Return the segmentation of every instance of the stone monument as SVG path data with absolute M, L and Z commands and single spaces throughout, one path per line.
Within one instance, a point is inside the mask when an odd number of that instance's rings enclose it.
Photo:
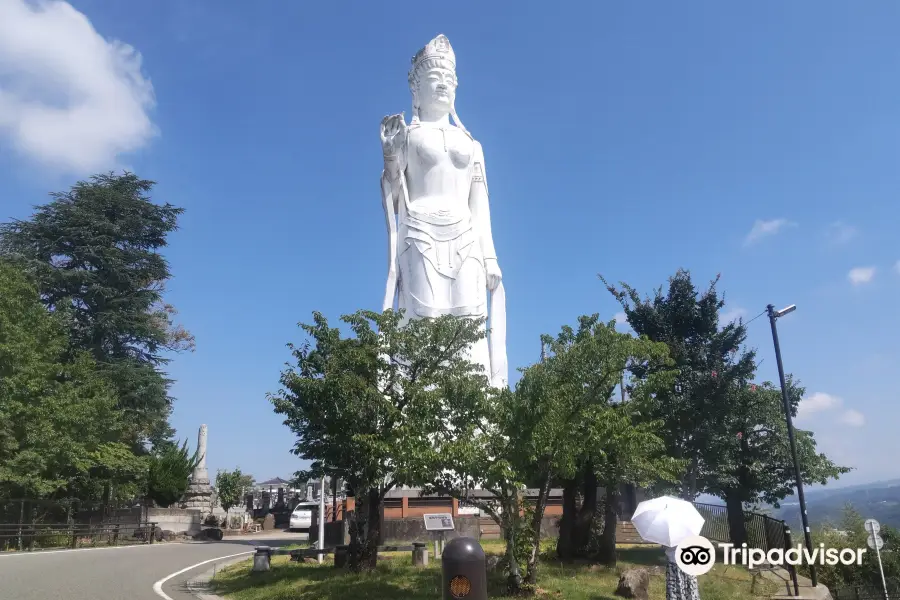
M 189 486 L 181 506 L 187 509 L 199 509 L 203 516 L 213 513 L 213 490 L 210 484 L 209 476 L 206 464 L 207 441 L 208 431 L 206 424 L 200 426 L 198 437 L 198 453 L 199 461 L 192 474 Z
M 413 57 L 407 80 L 413 97 L 411 122 L 407 125 L 403 114 L 388 116 L 381 121 L 381 138 L 384 160 L 381 187 L 388 232 L 389 251 L 388 275 L 383 308 L 405 309 L 405 319 L 452 315 L 474 318 L 489 317 L 490 334 L 471 348 L 471 360 L 481 365 L 494 387 L 508 386 L 508 368 L 506 350 L 505 294 L 492 235 L 484 154 L 481 145 L 463 125 L 456 113 L 455 102 L 457 83 L 455 54 L 445 35 L 438 35 Z

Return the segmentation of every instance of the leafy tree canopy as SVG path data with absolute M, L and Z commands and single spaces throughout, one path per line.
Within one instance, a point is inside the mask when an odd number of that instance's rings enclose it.
M 240 504 L 244 496 L 252 487 L 254 483 L 253 477 L 243 473 L 237 468 L 232 471 L 226 471 L 222 470 L 217 473 L 215 486 L 219 503 L 226 512 L 231 508 Z
M 98 175 L 76 184 L 69 191 L 52 194 L 52 202 L 38 207 L 30 220 L 17 220 L 0 226 L 0 254 L 17 263 L 36 279 L 43 302 L 49 309 L 66 315 L 73 352 L 85 350 L 100 364 L 107 379 L 113 384 L 130 428 L 131 443 L 164 439 L 172 433 L 167 424 L 171 401 L 167 393 L 169 382 L 158 368 L 166 362 L 161 352 L 193 348 L 193 336 L 173 323 L 174 308 L 163 302 L 164 286 L 170 275 L 167 263 L 158 251 L 166 245 L 166 236 L 177 228 L 177 219 L 183 209 L 153 203 L 148 195 L 154 184 L 131 173 Z
M 692 500 L 702 489 L 701 472 L 713 470 L 716 457 L 710 450 L 713 441 L 720 433 L 720 426 L 730 411 L 728 397 L 731 386 L 751 380 L 755 370 L 755 352 L 741 351 L 746 338 L 746 326 L 740 321 L 720 325 L 719 314 L 725 303 L 716 288 L 718 277 L 703 292 L 698 292 L 688 271 L 680 270 L 670 280 L 665 294 L 661 286 L 652 297 L 642 298 L 634 288 L 623 283 L 620 289 L 607 283 L 607 288 L 622 305 L 629 324 L 637 334 L 668 345 L 670 356 L 678 373 L 674 385 L 667 390 L 660 390 L 656 397 L 656 405 L 651 412 L 653 418 L 664 421 L 666 425 L 664 436 L 668 453 L 672 456 L 689 461 L 682 487 L 683 495 Z M 631 371 L 638 378 L 645 377 L 660 367 L 649 364 L 632 366 Z
M 92 475 L 100 474 L 110 480 L 125 478 L 140 470 L 139 460 L 119 442 L 123 426 L 117 409 L 114 392 L 106 381 L 96 375 L 96 365 L 92 357 L 82 352 L 70 356 L 67 352 L 67 338 L 61 315 L 48 313 L 41 304 L 38 291 L 24 273 L 8 262 L 0 260 L 0 483 L 0 495 L 31 497 L 76 497 Z
M 186 440 L 180 447 L 176 444 L 169 442 L 163 443 L 148 457 L 149 467 L 147 475 L 147 485 L 146 492 L 147 496 L 155 505 L 166 508 L 175 504 L 183 497 L 189 485 L 189 479 L 193 471 L 199 463 L 200 458 L 195 450 L 192 456 L 188 450 Z
M 413 485 L 431 475 L 426 464 L 432 437 L 462 423 L 446 421 L 447 399 L 485 394 L 487 378 L 469 358 L 468 347 L 484 335 L 483 322 L 447 316 L 435 319 L 414 319 L 402 326 L 402 314 L 390 310 L 380 313 L 364 310 L 341 318 L 353 334 L 346 338 L 338 328 L 331 328 L 323 315 L 314 312 L 312 324 L 301 325 L 309 337 L 300 347 L 289 345 L 298 364 L 282 372 L 280 392 L 269 396 L 277 414 L 285 415 L 285 423 L 298 437 L 292 452 L 312 463 L 310 470 L 295 474 L 300 481 L 329 474 L 342 478 L 358 502 L 367 502 L 371 516 L 367 517 L 358 509 L 354 518 L 369 518 L 362 531 L 352 529 L 367 539 L 368 558 L 374 566 L 374 546 L 377 535 L 367 533 L 369 527 L 378 527 L 377 508 L 386 493 L 396 485 Z M 355 559 L 355 545 L 351 543 L 351 564 Z

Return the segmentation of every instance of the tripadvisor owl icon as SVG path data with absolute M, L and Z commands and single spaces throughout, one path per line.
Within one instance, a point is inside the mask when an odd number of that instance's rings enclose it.
M 713 567 L 715 562 L 715 548 L 709 540 L 701 536 L 692 536 L 682 541 L 675 549 L 675 560 L 678 567 L 688 575 L 697 576 L 708 573 Z

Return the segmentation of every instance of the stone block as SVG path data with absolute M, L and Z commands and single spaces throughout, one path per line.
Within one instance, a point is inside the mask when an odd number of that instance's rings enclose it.
M 263 530 L 268 531 L 275 529 L 275 518 L 273 514 L 269 513 L 264 518 L 262 526 Z
M 218 528 L 205 528 L 198 533 L 194 535 L 194 539 L 200 541 L 222 541 L 224 534 L 222 530 Z
M 649 593 L 650 573 L 646 569 L 640 568 L 628 569 L 621 573 L 617 589 L 615 591 L 615 595 L 625 598 L 640 600 L 649 600 Z

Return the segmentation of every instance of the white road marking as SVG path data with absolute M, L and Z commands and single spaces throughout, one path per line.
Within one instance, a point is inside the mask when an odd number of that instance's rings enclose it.
M 71 549 L 27 551 L 13 551 L 0 553 L 0 558 L 16 556 L 29 556 L 44 555 L 60 553 L 72 553 L 88 551 L 117 550 L 137 548 L 158 547 L 166 546 L 166 544 L 158 543 L 154 544 L 141 544 L 117 546 L 111 546 L 96 548 L 87 548 Z
M 206 560 L 182 569 L 163 578 L 156 582 L 153 586 L 153 591 L 159 596 L 165 600 L 174 600 L 164 592 L 163 593 L 162 587 L 167 581 L 177 576 L 201 566 L 210 563 L 249 554 L 253 554 L 255 550 L 252 551 L 244 552 L 226 556 L 218 557 Z

